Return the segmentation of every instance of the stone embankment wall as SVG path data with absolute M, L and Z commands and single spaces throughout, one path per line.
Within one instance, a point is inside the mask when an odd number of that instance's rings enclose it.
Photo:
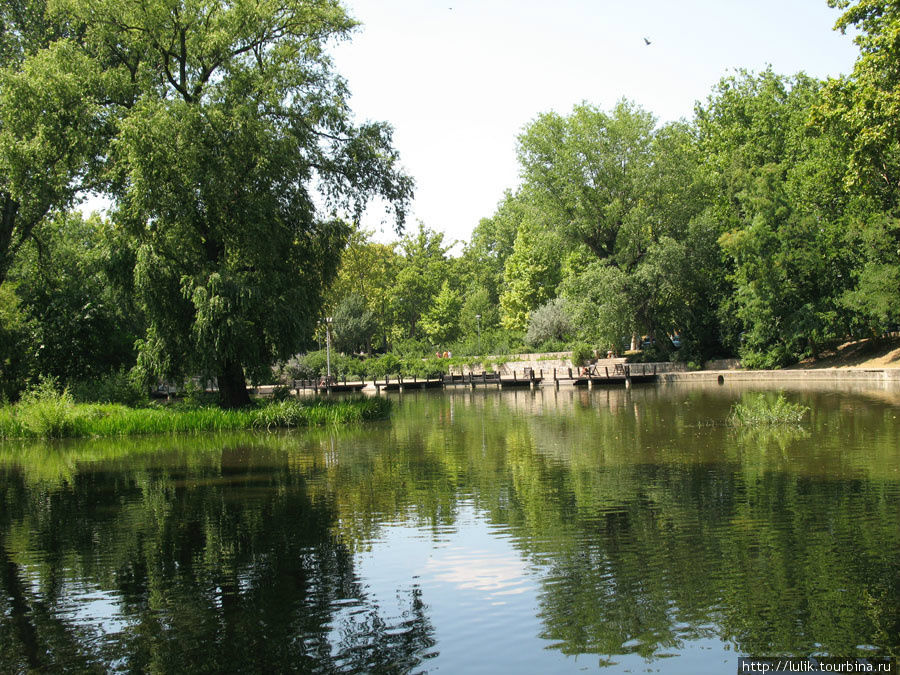
M 722 370 L 667 373 L 660 374 L 660 381 L 666 383 L 702 383 L 717 382 L 721 384 L 752 382 L 809 383 L 807 382 L 890 383 L 900 385 L 900 368 L 873 369 L 851 368 L 836 368 L 832 369 L 770 370 Z
M 719 359 L 705 362 L 703 368 L 705 370 L 735 370 L 743 368 L 740 359 Z

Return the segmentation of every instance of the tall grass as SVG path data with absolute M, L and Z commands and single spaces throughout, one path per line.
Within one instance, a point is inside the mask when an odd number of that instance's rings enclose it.
M 746 403 L 736 404 L 732 407 L 729 421 L 732 426 L 749 427 L 780 425 L 796 425 L 801 423 L 809 408 L 799 404 L 788 401 L 782 393 L 774 400 L 764 395 L 753 396 L 746 399 Z
M 230 410 L 211 407 L 181 406 L 177 405 L 139 408 L 132 408 L 117 404 L 76 404 L 67 391 L 57 392 L 52 386 L 43 384 L 16 404 L 0 407 L 0 439 L 93 437 L 192 432 L 211 432 L 249 430 L 268 430 L 350 424 L 386 419 L 390 415 L 391 402 L 383 398 L 365 398 L 289 400 L 262 402 L 251 408 Z

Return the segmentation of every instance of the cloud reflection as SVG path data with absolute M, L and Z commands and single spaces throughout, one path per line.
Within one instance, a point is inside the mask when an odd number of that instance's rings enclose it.
M 487 598 L 497 598 L 533 591 L 533 585 L 526 575 L 525 565 L 518 557 L 484 551 L 471 551 L 460 547 L 452 549 L 440 557 L 429 559 L 425 567 L 437 580 L 456 585 L 458 589 L 479 591 L 486 594 Z

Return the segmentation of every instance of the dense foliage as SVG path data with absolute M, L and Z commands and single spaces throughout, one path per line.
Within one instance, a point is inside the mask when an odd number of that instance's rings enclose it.
M 394 276 L 382 305 L 399 307 L 372 347 L 406 356 L 448 349 L 458 354 L 570 348 L 582 343 L 604 352 L 643 348 L 653 358 L 674 358 L 699 364 L 712 357 L 739 356 L 750 367 L 780 367 L 821 353 L 852 337 L 877 337 L 900 324 L 900 255 L 896 158 L 900 133 L 896 127 L 893 35 L 900 26 L 900 14 L 883 2 L 836 3 L 847 10 L 837 27 L 859 29 L 860 60 L 852 76 L 824 83 L 802 74 L 791 76 L 741 71 L 723 78 L 696 108 L 694 119 L 660 125 L 651 113 L 624 99 L 607 112 L 585 102 L 568 113 L 539 114 L 518 137 L 522 185 L 504 195 L 492 217 L 481 220 L 458 258 L 449 257 L 441 235 L 421 225 L 418 237 L 394 247 Z M 375 259 L 376 243 L 365 243 Z
M 331 68 L 328 45 L 347 37 L 355 25 L 335 0 L 282 0 L 272 3 L 101 2 L 14 0 L 0 11 L 0 395 L 13 399 L 42 374 L 74 385 L 130 371 L 140 382 L 217 377 L 225 406 L 247 404 L 245 380 L 270 380 L 272 366 L 325 341 L 324 319 L 331 316 L 336 353 L 377 355 L 372 371 L 392 372 L 386 356 L 405 363 L 447 352 L 467 357 L 581 345 L 604 352 L 651 347 L 654 356 L 700 363 L 710 357 L 739 356 L 751 367 L 779 367 L 820 353 L 851 337 L 876 337 L 900 324 L 900 79 L 897 73 L 900 10 L 885 0 L 829 0 L 844 11 L 837 28 L 854 31 L 861 52 L 852 75 L 822 82 L 801 74 L 737 72 L 720 80 L 690 119 L 663 124 L 633 101 L 621 100 L 610 111 L 588 104 L 537 115 L 517 139 L 522 183 L 503 195 L 494 214 L 479 221 L 469 242 L 452 242 L 423 222 L 391 244 L 352 224 L 369 198 L 382 197 L 401 224 L 413 185 L 399 168 L 388 125 L 353 123 L 345 83 Z M 112 201 L 109 217 L 85 219 L 70 213 L 75 200 L 91 191 Z M 436 369 L 406 365 L 405 373 Z
M 147 377 L 217 376 L 224 406 L 248 404 L 245 376 L 260 377 L 276 359 L 286 358 L 308 343 L 349 231 L 338 213 L 357 218 L 367 200 L 378 195 L 391 203 L 401 224 L 412 181 L 397 169 L 389 126 L 376 123 L 353 125 L 345 82 L 333 72 L 325 47 L 348 36 L 355 24 L 335 0 L 283 0 L 279 2 L 103 2 L 67 0 L 55 4 L 54 20 L 73 28 L 72 34 L 48 40 L 46 46 L 8 58 L 0 80 L 0 183 L 4 221 L 15 219 L 15 227 L 4 225 L 1 273 L 29 238 L 38 241 L 35 223 L 52 210 L 65 207 L 78 189 L 95 188 L 113 200 L 113 223 L 129 237 L 134 256 L 131 292 L 145 324 L 137 342 L 137 367 Z M 25 30 L 21 17 L 11 17 L 11 32 Z

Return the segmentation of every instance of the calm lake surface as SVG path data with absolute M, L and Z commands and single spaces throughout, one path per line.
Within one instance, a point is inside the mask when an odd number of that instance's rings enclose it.
M 352 430 L 230 436 L 190 436 L 36 445 L 0 444 L 0 672 L 50 671 L 563 673 L 594 672 L 734 673 L 740 655 L 897 655 L 900 650 L 900 390 L 788 390 L 785 395 L 812 408 L 803 428 L 741 431 L 723 426 L 733 403 L 758 393 L 744 388 L 667 386 L 617 390 L 466 391 L 399 395 L 392 421 Z

